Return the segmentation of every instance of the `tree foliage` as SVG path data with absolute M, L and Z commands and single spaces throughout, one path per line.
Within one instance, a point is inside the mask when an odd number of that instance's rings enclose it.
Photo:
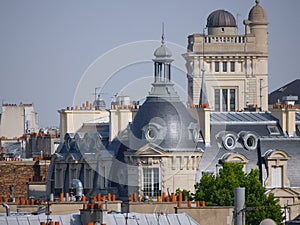
M 283 219 L 280 206 L 272 194 L 268 195 L 265 195 L 265 189 L 262 185 L 259 179 L 259 171 L 256 169 L 247 174 L 243 173 L 243 165 L 236 163 L 225 163 L 222 170 L 221 168 L 219 174 L 215 175 L 206 173 L 201 177 L 200 183 L 196 183 L 195 187 L 196 191 L 194 196 L 195 200 L 204 200 L 207 205 L 230 206 L 234 206 L 234 188 L 239 187 L 245 187 L 245 193 L 246 197 L 245 201 L 246 213 L 246 225 L 255 225 L 260 223 L 264 218 L 270 218 L 280 225 Z
M 182 193 L 182 196 L 183 200 L 187 198 L 188 202 L 189 201 L 193 200 L 193 194 L 189 191 L 185 189 L 181 190 L 180 188 L 176 189 L 176 193 L 175 194 L 177 198 L 179 195 L 179 193 Z

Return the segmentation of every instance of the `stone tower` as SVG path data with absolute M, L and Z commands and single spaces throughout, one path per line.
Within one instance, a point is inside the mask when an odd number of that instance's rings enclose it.
M 202 34 L 193 34 L 188 36 L 188 41 L 187 52 L 183 55 L 186 61 L 188 84 L 189 104 L 198 104 L 199 100 L 202 78 L 201 70 L 205 69 L 207 92 L 209 104 L 212 110 L 217 111 L 233 111 L 240 110 L 249 105 L 266 110 L 268 105 L 268 25 L 266 13 L 260 5 L 259 0 L 255 0 L 256 5 L 250 10 L 247 21 L 244 19 L 245 33 L 241 35 L 237 34 L 237 26 L 235 17 L 230 12 L 223 10 L 217 10 L 213 12 L 208 16 L 206 25 L 207 35 L 204 29 Z

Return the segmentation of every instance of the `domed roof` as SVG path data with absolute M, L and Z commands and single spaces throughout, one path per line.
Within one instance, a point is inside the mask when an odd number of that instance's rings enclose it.
M 207 19 L 207 27 L 237 27 L 235 18 L 230 12 L 223 10 L 216 10 L 209 15 Z
M 156 49 L 154 53 L 154 56 L 158 58 L 167 58 L 165 57 L 170 58 L 172 55 L 172 53 L 170 49 L 166 47 L 164 39 L 164 37 L 162 37 L 161 46 Z
M 260 1 L 261 0 L 255 0 L 256 4 L 250 11 L 248 16 L 248 20 L 253 21 L 251 22 L 267 23 L 267 16 L 265 10 L 259 5 Z
M 130 127 L 131 132 L 129 136 L 130 148 L 136 150 L 148 143 L 151 143 L 160 147 L 168 151 L 178 151 L 182 150 L 187 151 L 195 151 L 196 144 L 193 140 L 191 133 L 193 128 L 197 122 L 190 115 L 183 103 L 179 101 L 169 101 L 166 99 L 158 97 L 147 97 L 147 99 L 140 108 L 133 121 Z

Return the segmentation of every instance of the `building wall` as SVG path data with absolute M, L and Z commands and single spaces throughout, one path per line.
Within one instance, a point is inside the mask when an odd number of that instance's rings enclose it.
M 41 156 L 46 157 L 50 157 L 55 152 L 56 144 L 55 145 L 56 137 L 54 136 L 50 136 L 42 135 L 44 136 L 38 135 L 40 136 L 35 135 L 31 135 L 26 141 L 26 158 L 37 157 Z
M 33 104 L 22 104 L 18 105 L 12 104 L 5 104 L 3 105 L 2 106 L 2 111 L 0 125 L 0 137 L 13 138 L 17 138 L 21 136 L 25 133 L 36 132 L 38 132 L 38 124 L 36 116 L 36 112 L 34 110 Z
M 162 191 L 167 193 L 168 190 L 175 193 L 178 188 L 187 190 L 192 191 L 194 190 L 195 179 L 199 161 L 201 157 L 201 154 L 193 153 L 190 154 L 186 153 L 178 153 L 164 159 L 162 163 L 163 163 L 162 170 L 163 170 L 162 177 L 163 184 Z
M 187 207 L 187 202 L 181 202 L 181 206 L 177 208 L 177 202 L 128 202 L 128 211 L 131 212 L 142 213 L 146 214 L 159 213 L 171 213 L 169 214 L 178 213 L 185 213 L 195 220 L 197 222 L 202 225 L 212 225 L 216 224 L 221 225 L 231 225 L 233 220 L 233 206 L 221 206 L 223 207 L 215 206 L 195 207 L 195 205 L 193 202 L 192 207 Z
M 198 208 L 194 207 L 176 207 L 175 211 L 177 212 L 175 213 L 185 213 L 191 217 L 197 222 L 202 225 L 210 225 L 214 224 L 223 225 L 231 225 L 233 221 L 233 207 L 228 206 L 224 206 L 222 207 L 202 207 Z
M 175 207 L 177 206 L 177 202 L 128 202 L 124 203 L 126 210 L 128 206 L 128 212 L 133 212 L 145 214 L 154 213 L 166 213 L 174 214 L 175 212 Z M 181 202 L 181 204 L 183 207 L 187 207 L 187 202 Z
M 49 161 L 0 161 L 0 172 L 1 176 L 0 183 L 0 192 L 3 198 L 9 198 L 10 194 L 9 188 L 12 184 L 14 187 L 14 197 L 17 198 L 17 197 L 28 198 L 28 194 L 27 183 L 31 181 L 46 181 L 47 177 L 48 169 L 49 165 Z
M 147 155 L 147 149 L 142 149 L 144 150 L 139 150 L 135 153 L 132 154 L 128 152 L 126 153 L 125 160 L 128 165 L 127 170 L 127 182 L 129 185 L 128 191 L 128 195 L 133 195 L 134 191 L 135 192 L 143 197 L 145 194 L 143 188 L 143 183 L 145 179 L 143 176 L 143 168 L 158 168 L 159 171 L 160 195 L 164 192 L 167 193 L 175 193 L 177 188 L 193 191 L 195 182 L 196 174 L 198 166 L 202 153 L 194 152 L 183 152 L 163 153 L 154 155 L 152 151 L 152 154 L 150 154 L 151 150 L 149 150 Z
M 119 133 L 123 131 L 127 128 L 128 124 L 132 122 L 137 111 L 137 107 L 133 105 L 125 106 L 120 105 L 120 106 L 117 105 L 113 107 L 115 108 L 110 109 L 110 134 L 109 140 L 111 141 L 115 139 L 118 135 Z
M 67 108 L 68 109 L 63 109 L 58 111 L 60 114 L 60 138 L 62 142 L 66 133 L 76 133 L 76 132 L 83 124 L 85 122 L 97 119 L 101 117 L 109 116 L 109 112 L 106 110 L 96 110 L 92 108 L 86 108 L 82 109 L 75 108 L 75 111 L 72 107 L 71 109 Z

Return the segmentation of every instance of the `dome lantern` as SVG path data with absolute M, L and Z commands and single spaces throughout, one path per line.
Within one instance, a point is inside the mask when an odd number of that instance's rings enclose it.
M 154 54 L 155 58 L 153 59 L 155 68 L 154 75 L 154 82 L 157 83 L 167 83 L 171 81 L 171 62 L 174 60 L 170 57 L 172 57 L 172 53 L 170 49 L 166 47 L 165 42 L 164 28 L 163 27 L 161 41 L 161 46 L 154 51 Z

